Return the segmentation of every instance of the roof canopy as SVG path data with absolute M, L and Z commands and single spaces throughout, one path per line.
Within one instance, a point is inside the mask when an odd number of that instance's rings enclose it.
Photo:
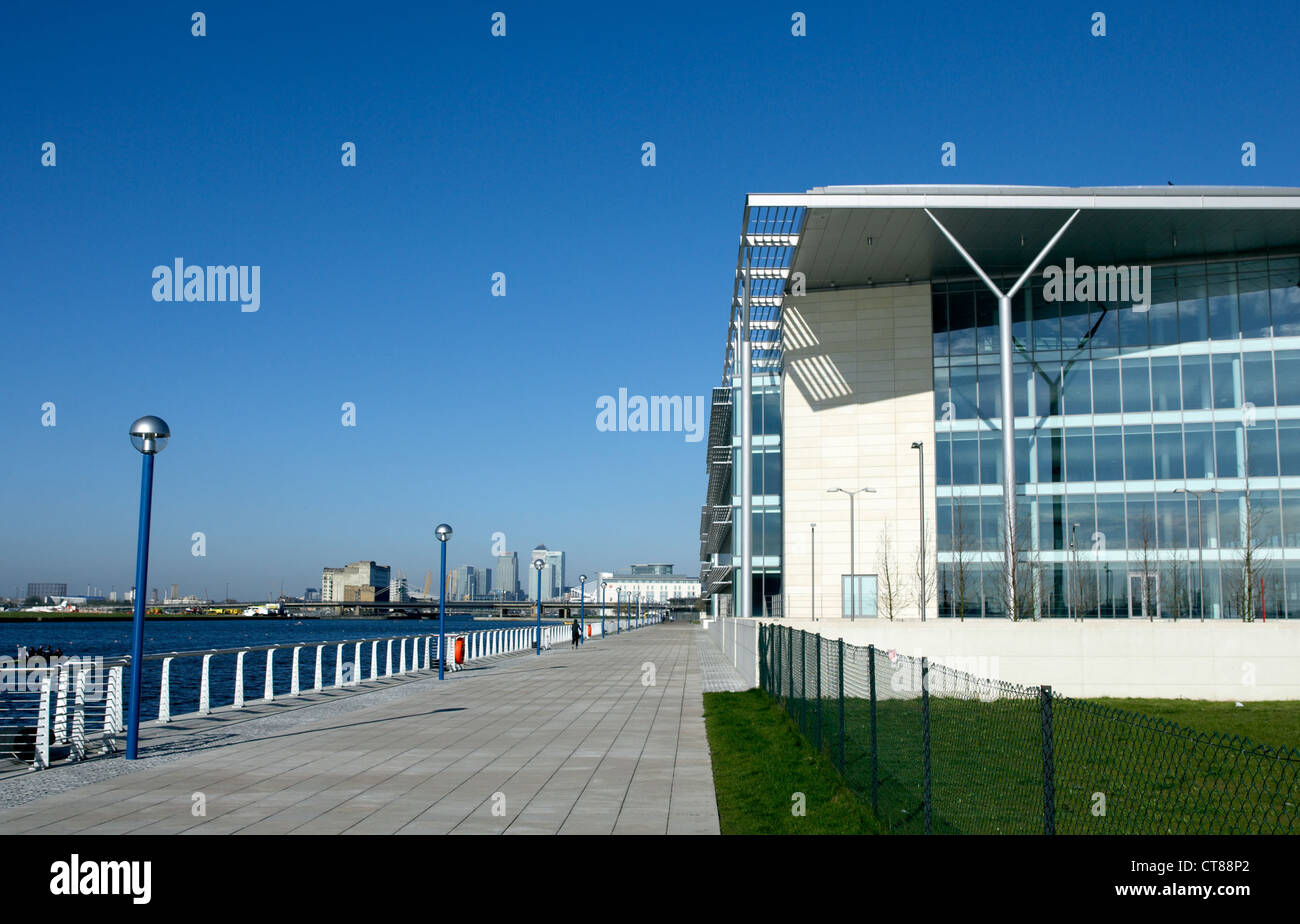
M 806 209 L 789 271 L 804 273 L 808 291 L 971 275 L 970 268 L 924 211 L 929 208 L 990 275 L 1019 275 L 1076 208 L 1082 211 L 1046 259 L 1049 264 L 1072 256 L 1077 264 L 1100 265 L 1143 263 L 1289 248 L 1300 250 L 1300 189 L 1224 187 L 1112 187 L 1090 188 L 1006 186 L 849 186 L 815 188 L 803 194 L 751 194 L 746 198 L 749 211 Z

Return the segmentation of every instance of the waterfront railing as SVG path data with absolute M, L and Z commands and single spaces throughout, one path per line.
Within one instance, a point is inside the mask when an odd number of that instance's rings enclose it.
M 153 653 L 144 656 L 146 680 L 158 677 L 156 716 L 159 725 L 196 715 L 208 716 L 217 708 L 242 709 L 252 703 L 266 703 L 328 690 L 338 690 L 437 669 L 441 654 L 437 634 L 411 635 Z M 0 758 L 15 758 L 41 770 L 62 759 L 76 761 L 117 751 L 124 732 L 124 680 L 130 657 L 33 659 L 21 662 L 0 658 Z M 537 645 L 536 625 L 446 633 L 447 669 L 454 671 L 468 662 L 530 650 Z M 174 712 L 173 665 L 198 668 L 198 703 L 195 712 Z M 659 616 L 636 619 L 588 621 L 586 631 L 589 638 L 659 623 Z M 214 658 L 228 668 L 233 657 L 233 691 L 228 706 L 213 706 Z M 541 626 L 543 648 L 569 643 L 573 632 L 569 625 Z M 262 697 L 249 699 L 246 694 L 246 677 L 259 661 L 262 668 Z M 277 667 L 288 672 L 288 691 L 277 691 Z M 332 678 L 326 671 L 326 649 L 334 649 Z M 154 712 L 149 702 L 142 702 L 142 715 Z

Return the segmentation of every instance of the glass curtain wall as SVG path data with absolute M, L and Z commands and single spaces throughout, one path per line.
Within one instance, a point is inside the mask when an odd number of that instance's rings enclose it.
M 1059 617 L 1242 618 L 1300 616 L 1300 265 L 1294 254 L 1153 267 L 1149 302 L 1047 300 L 1040 273 L 1013 302 L 1018 527 L 1027 544 L 1039 613 Z M 932 284 L 940 615 L 1003 616 L 1000 403 L 996 299 L 976 279 Z

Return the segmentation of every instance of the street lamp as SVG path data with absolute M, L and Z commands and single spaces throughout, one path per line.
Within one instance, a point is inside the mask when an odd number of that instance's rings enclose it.
M 600 602 L 601 622 L 602 631 L 601 636 L 602 640 L 605 638 L 605 591 L 607 587 L 607 582 L 602 580 L 600 586 L 601 594 Z
M 856 573 L 855 542 L 855 525 L 854 502 L 856 493 L 876 493 L 874 489 L 864 488 L 851 492 L 842 488 L 832 488 L 826 493 L 845 493 L 850 499 L 850 570 L 851 592 L 850 602 L 851 614 L 851 621 L 854 621 L 858 607 Z
M 1204 552 L 1203 524 L 1201 506 L 1201 495 L 1205 493 L 1223 493 L 1219 488 L 1206 489 L 1201 491 L 1195 491 L 1184 488 L 1174 489 L 1174 493 L 1189 494 L 1196 497 L 1197 505 L 1198 535 L 1198 596 L 1201 620 L 1203 623 L 1205 613 L 1203 591 L 1204 593 L 1203 550 Z
M 536 638 L 535 646 L 537 655 L 541 656 L 541 627 L 542 605 L 542 571 L 545 565 L 543 559 L 534 559 L 533 563 L 534 567 L 537 572 L 537 605 Z
M 811 582 L 810 601 L 810 614 L 813 621 L 816 621 L 815 600 L 815 578 L 816 574 L 815 565 L 815 531 L 816 523 L 810 524 L 810 546 L 811 554 L 810 577 Z
M 622 616 L 621 603 L 623 591 L 621 588 L 616 591 L 616 634 L 621 634 Z
M 445 596 L 447 584 L 446 579 L 446 543 L 453 533 L 452 527 L 444 523 L 439 525 L 435 529 L 435 534 L 440 543 L 440 575 L 439 610 L 439 679 L 444 680 L 445 660 Z
M 580 645 L 585 644 L 585 583 L 588 579 L 586 575 L 582 574 L 579 579 L 580 581 L 580 634 L 579 639 Z
M 924 478 L 924 444 L 919 441 L 913 441 L 910 447 L 919 451 L 919 495 L 920 517 L 920 556 L 919 567 L 920 589 L 918 596 L 921 611 L 920 615 L 922 623 L 926 620 L 927 598 L 927 590 L 925 580 L 925 501 Z
M 126 759 L 133 760 L 137 758 L 139 720 L 142 694 L 142 671 L 145 609 L 144 589 L 147 585 L 147 576 L 154 456 L 164 448 L 170 437 L 169 427 L 160 417 L 145 416 L 138 419 L 131 425 L 129 433 L 132 444 L 143 456 L 137 556 L 136 591 L 134 595 L 131 670 L 131 688 Z

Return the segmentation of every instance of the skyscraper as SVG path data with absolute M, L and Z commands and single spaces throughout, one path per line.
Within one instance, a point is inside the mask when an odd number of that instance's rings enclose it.
M 561 596 L 565 583 L 565 554 L 558 550 L 548 550 L 544 544 L 540 544 L 532 550 L 530 558 L 530 572 L 533 572 L 532 562 L 539 560 L 543 562 L 541 587 L 543 600 L 553 600 Z M 527 598 L 535 600 L 537 596 L 536 574 L 530 573 L 528 577 Z
M 496 580 L 496 587 L 501 592 L 503 599 L 514 599 L 519 591 L 518 557 L 516 552 L 511 551 L 497 557 Z

